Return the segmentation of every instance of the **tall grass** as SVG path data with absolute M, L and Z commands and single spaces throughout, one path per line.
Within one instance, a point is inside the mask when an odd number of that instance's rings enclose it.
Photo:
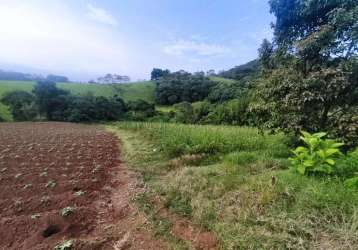
M 237 151 L 257 151 L 261 154 L 280 157 L 285 157 L 289 153 L 285 142 L 288 140 L 282 134 L 274 135 L 264 135 L 260 133 L 258 129 L 247 127 L 218 126 L 202 125 L 186 125 L 180 124 L 158 123 L 121 122 L 116 125 L 120 128 L 140 131 L 158 142 L 161 150 L 171 157 L 179 156 L 185 154 L 225 154 Z

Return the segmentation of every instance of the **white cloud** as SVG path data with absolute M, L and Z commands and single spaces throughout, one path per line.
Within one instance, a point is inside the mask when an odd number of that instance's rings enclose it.
M 118 73 L 128 73 L 129 67 L 126 58 L 128 58 L 128 49 L 125 42 L 120 36 L 102 27 L 98 27 L 85 22 L 77 13 L 71 11 L 61 2 L 57 5 L 54 4 L 38 5 L 20 1 L 13 1 L 15 2 L 0 3 L 0 62 L 34 67 L 55 73 L 62 73 L 72 75 L 96 75 L 109 72 Z
M 88 13 L 87 11 L 87 16 L 91 19 L 98 22 L 109 25 L 116 26 L 118 25 L 118 22 L 115 17 L 114 17 L 107 11 L 101 8 L 93 6 L 92 4 L 88 4 L 87 7 Z
M 193 40 L 179 40 L 171 44 L 167 45 L 163 48 L 164 53 L 171 55 L 181 56 L 185 55 L 208 56 L 215 56 L 222 55 L 226 54 L 230 52 L 230 49 L 224 46 L 215 44 L 211 44 L 202 42 L 198 42 Z

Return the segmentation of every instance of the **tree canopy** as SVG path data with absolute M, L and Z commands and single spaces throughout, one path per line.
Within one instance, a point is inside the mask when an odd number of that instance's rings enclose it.
M 326 1 L 322 0 L 312 1 L 292 0 L 270 0 L 271 12 L 277 17 L 274 26 L 274 39 L 273 44 L 265 40 L 259 50 L 260 60 L 263 67 L 263 75 L 258 81 L 256 101 L 250 107 L 261 115 L 257 117 L 265 127 L 274 129 L 278 128 L 298 133 L 299 130 L 316 131 L 328 131 L 331 135 L 340 136 L 348 141 L 357 143 L 358 137 L 358 83 L 357 79 L 358 71 L 357 51 L 358 47 L 358 2 L 349 0 Z

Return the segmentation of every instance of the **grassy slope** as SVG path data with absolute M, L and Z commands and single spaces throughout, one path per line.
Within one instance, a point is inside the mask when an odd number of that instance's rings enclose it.
M 288 169 L 287 157 L 289 152 L 283 135 L 262 136 L 258 134 L 257 129 L 219 126 L 203 126 L 125 122 L 112 125 L 126 145 L 124 155 L 131 165 L 143 173 L 144 179 L 151 188 L 139 201 L 140 206 L 147 210 L 153 219 L 155 229 L 161 225 L 155 222 L 162 221 L 150 212 L 155 210 L 151 201 L 159 195 L 168 209 L 182 216 L 188 217 L 199 226 L 213 231 L 219 236 L 221 249 L 353 249 L 358 243 L 358 192 L 346 189 L 339 180 L 325 178 L 301 176 Z
M 116 94 L 123 98 L 126 101 L 141 99 L 145 100 L 149 102 L 154 102 L 154 86 L 153 82 L 147 81 L 149 82 L 140 82 L 128 84 L 114 85 L 100 85 L 90 84 L 68 83 L 58 83 L 59 87 L 70 91 L 74 94 L 84 94 L 88 92 L 92 92 L 98 96 L 104 96 L 108 97 L 112 96 Z M 22 90 L 30 92 L 34 86 L 35 82 L 25 81 L 0 81 L 0 98 L 4 93 L 17 90 Z M 7 120 L 11 120 L 11 116 L 6 106 L 0 103 L 0 116 Z
M 229 79 L 221 77 L 208 77 L 213 81 L 221 84 L 230 85 L 236 82 L 235 80 L 231 79 Z

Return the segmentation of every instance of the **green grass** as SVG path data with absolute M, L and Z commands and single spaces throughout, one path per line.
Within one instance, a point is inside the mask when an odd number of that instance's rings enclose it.
M 261 136 L 255 128 L 216 126 L 200 126 L 172 124 L 123 122 L 114 124 L 110 127 L 116 131 L 126 146 L 124 155 L 130 165 L 142 173 L 150 191 L 146 193 L 147 199 L 141 199 L 141 206 L 146 207 L 154 197 L 160 197 L 166 207 L 173 212 L 190 219 L 198 226 L 216 233 L 220 241 L 220 249 L 354 249 L 358 243 L 358 193 L 354 190 L 347 189 L 339 179 L 330 178 L 302 176 L 290 170 L 287 158 L 289 151 L 286 138 L 282 134 Z M 152 206 L 150 211 L 156 210 Z
M 97 96 L 101 96 L 110 97 L 116 94 L 122 98 L 126 101 L 131 101 L 140 99 L 144 100 L 148 102 L 154 102 L 154 92 L 155 86 L 153 82 L 149 81 L 145 82 L 140 82 L 128 84 L 120 84 L 116 85 L 104 84 L 90 84 L 68 83 L 57 83 L 60 88 L 68 90 L 72 93 L 81 95 L 90 92 Z M 35 82 L 27 81 L 0 81 L 0 98 L 5 94 L 3 93 L 19 90 L 30 92 L 35 84 Z M 7 120 L 11 120 L 11 115 L 6 106 L 0 104 L 0 116 Z
M 236 81 L 232 79 L 230 79 L 219 77 L 209 77 L 212 81 L 222 84 L 227 85 L 231 85 L 235 83 Z
M 287 148 L 280 142 L 285 139 L 283 135 L 270 136 L 260 134 L 258 129 L 246 127 L 218 126 L 202 125 L 189 125 L 162 123 L 144 123 L 128 122 L 126 123 L 118 123 L 120 128 L 145 131 L 150 136 L 156 140 L 161 150 L 165 152 L 169 156 L 179 156 L 185 154 L 223 154 L 238 151 L 261 151 L 265 154 L 271 155 L 275 154 L 287 156 Z
M 157 105 L 156 108 L 156 110 L 164 113 L 168 113 L 175 110 L 173 106 L 169 106 Z

